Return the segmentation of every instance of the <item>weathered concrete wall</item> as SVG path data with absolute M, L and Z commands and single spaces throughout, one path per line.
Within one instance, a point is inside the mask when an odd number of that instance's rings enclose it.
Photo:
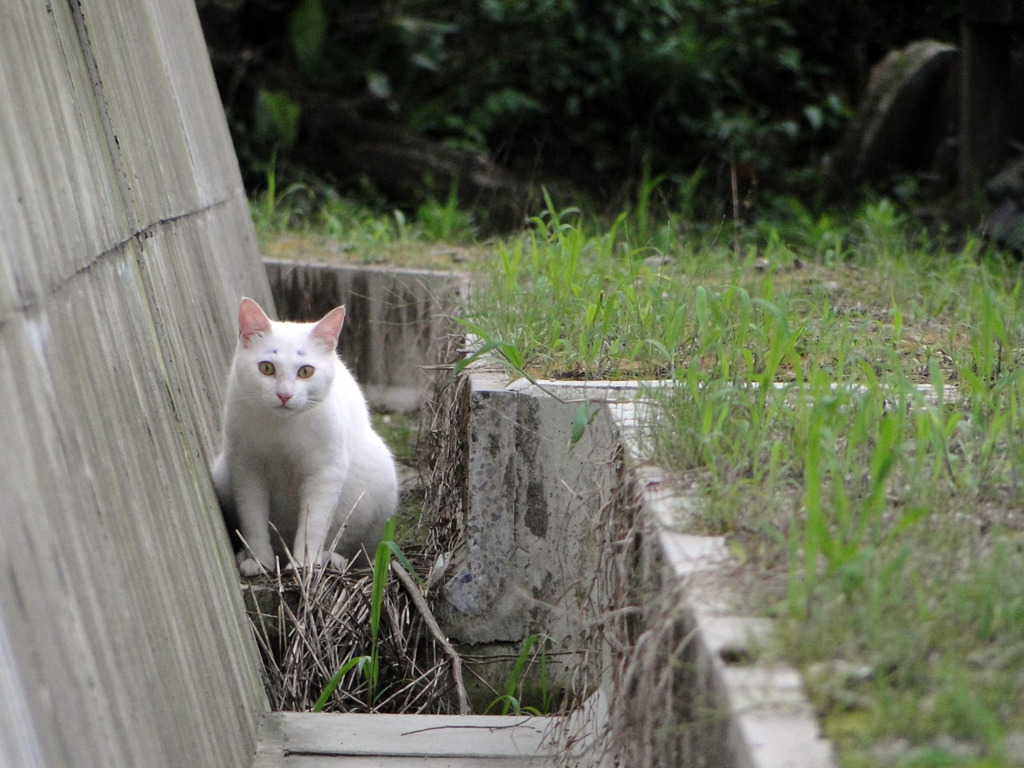
M 0 393 L 0 766 L 243 766 L 252 759 L 257 721 L 266 704 L 226 539 L 205 468 L 214 446 L 239 293 L 270 302 L 237 169 L 194 8 L 189 0 L 77 0 L 73 1 L 5 0 L 0 12 Z
M 577 442 L 572 443 L 574 416 L 587 394 L 554 386 L 544 390 L 522 379 L 511 383 L 504 373 L 479 364 L 472 367 L 465 393 L 469 412 L 467 434 L 457 436 L 467 442 L 465 508 L 458 523 L 462 541 L 453 556 L 435 610 L 447 634 L 462 643 L 520 643 L 533 632 L 549 635 L 557 652 L 573 652 L 582 627 L 593 622 L 595 606 L 605 607 L 596 585 L 603 506 L 612 503 L 617 469 L 614 440 L 606 414 L 598 413 Z

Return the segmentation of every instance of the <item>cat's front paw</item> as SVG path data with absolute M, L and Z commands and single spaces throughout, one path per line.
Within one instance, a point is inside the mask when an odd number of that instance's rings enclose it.
M 239 552 L 236 557 L 236 560 L 240 574 L 244 577 L 251 577 L 256 576 L 265 571 L 274 571 L 273 565 L 269 566 L 264 566 L 251 554 L 247 552 Z
M 328 567 L 335 570 L 343 571 L 347 568 L 348 560 L 343 556 L 336 552 L 331 552 L 328 561 Z
M 238 563 L 239 573 L 244 577 L 250 577 L 260 575 L 261 567 L 257 560 L 251 558 L 247 558 Z
M 343 556 L 335 552 L 331 552 L 329 556 L 324 556 L 317 560 L 311 563 L 300 563 L 292 562 L 287 565 L 284 570 L 289 571 L 310 568 L 326 568 L 334 570 L 343 571 L 347 568 L 348 560 Z

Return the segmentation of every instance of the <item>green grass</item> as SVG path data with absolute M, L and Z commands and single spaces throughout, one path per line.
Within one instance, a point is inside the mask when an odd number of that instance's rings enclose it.
M 577 378 L 670 378 L 689 367 L 731 380 L 749 381 L 753 377 L 799 378 L 804 360 L 832 370 L 840 380 L 905 371 L 924 381 L 932 359 L 951 372 L 955 366 L 945 356 L 962 353 L 974 320 L 952 316 L 963 307 L 965 286 L 984 292 L 986 270 L 973 262 L 974 242 L 957 255 L 894 234 L 904 223 L 885 202 L 867 207 L 855 224 L 797 231 L 788 241 L 773 227 L 736 253 L 735 238 L 723 228 L 693 238 L 679 221 L 641 230 L 635 216 L 621 216 L 609 227 L 589 234 L 582 216 L 571 209 L 535 217 L 529 234 L 495 244 L 495 257 L 484 265 L 477 278 L 478 291 L 466 317 L 467 327 L 486 339 L 497 339 L 516 348 L 534 375 Z
M 1019 673 L 1024 656 L 1024 510 L 1020 467 L 1024 458 L 1024 430 L 1019 407 L 1024 388 L 1020 371 L 1007 373 L 984 386 L 972 385 L 961 403 L 930 402 L 907 378 L 833 389 L 828 376 L 805 370 L 808 380 L 766 399 L 713 380 L 697 392 L 681 390 L 665 400 L 667 419 L 657 432 L 663 464 L 700 473 L 709 501 L 704 526 L 730 536 L 733 549 L 748 563 L 747 592 L 780 619 L 780 647 L 792 662 L 815 671 L 860 667 L 860 677 L 838 687 L 835 675 L 812 674 L 812 695 L 848 765 L 875 765 L 870 745 L 879 738 L 902 737 L 926 746 L 943 734 L 969 743 L 978 755 L 999 761 L 1005 733 L 1024 729 L 1024 678 Z M 727 407 L 740 418 L 702 419 L 704 413 Z
M 546 650 L 548 639 L 545 635 L 533 634 L 526 638 L 509 674 L 501 693 L 492 700 L 483 714 L 495 713 L 502 715 L 521 715 L 543 716 L 551 713 L 554 699 L 547 676 L 547 655 Z M 524 704 L 524 697 L 536 698 L 535 704 Z

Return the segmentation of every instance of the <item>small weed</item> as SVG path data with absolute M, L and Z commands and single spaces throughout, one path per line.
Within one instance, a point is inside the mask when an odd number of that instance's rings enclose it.
M 415 571 L 395 541 L 395 527 L 393 519 L 388 519 L 382 539 L 376 550 L 374 559 L 369 608 L 370 654 L 354 656 L 343 663 L 324 688 L 313 707 L 313 711 L 321 712 L 336 689 L 349 673 L 355 670 L 365 679 L 368 690 L 367 698 L 371 709 L 375 706 L 382 692 L 379 687 L 381 681 L 380 630 L 382 612 L 385 602 L 391 558 L 395 557 L 406 571 L 415 577 Z
M 377 547 L 374 560 L 370 604 L 369 627 L 371 642 L 371 654 L 351 658 L 340 667 L 325 687 L 313 707 L 313 711 L 317 712 L 321 711 L 339 684 L 353 668 L 365 677 L 368 687 L 371 706 L 377 701 L 377 690 L 380 672 L 379 644 L 378 640 L 381 614 L 394 541 L 394 522 L 390 519 L 386 525 L 383 540 Z
M 453 183 L 448 198 L 442 203 L 431 198 L 418 207 L 416 217 L 423 237 L 429 241 L 444 242 L 462 241 L 473 232 L 471 217 L 458 206 L 457 185 Z
M 518 715 L 527 714 L 538 716 L 547 714 L 551 711 L 552 697 L 548 686 L 546 649 L 548 637 L 538 634 L 533 634 L 526 639 L 509 675 L 503 693 L 494 699 L 488 707 L 486 713 L 496 710 L 502 715 Z M 521 688 L 529 668 L 537 665 L 539 700 L 536 706 L 526 706 L 521 703 Z

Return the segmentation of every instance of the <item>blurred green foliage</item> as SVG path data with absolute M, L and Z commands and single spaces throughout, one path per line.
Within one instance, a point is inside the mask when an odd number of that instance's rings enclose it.
M 419 135 L 485 154 L 524 177 L 536 180 L 569 179 L 598 198 L 614 198 L 645 172 L 688 178 L 699 168 L 709 183 L 725 189 L 736 171 L 762 188 L 801 192 L 814 188 L 821 167 L 867 79 L 871 66 L 893 47 L 927 36 L 955 41 L 959 7 L 958 0 L 838 0 L 826 4 L 789 0 L 305 0 L 200 0 L 200 10 L 243 163 L 260 167 L 275 150 L 279 157 L 295 139 L 292 120 L 302 120 L 281 101 L 300 89 L 327 90 Z M 281 128 L 276 140 L 267 134 L 267 126 Z
M 256 96 L 251 129 L 254 141 L 261 146 L 272 148 L 274 152 L 281 151 L 287 152 L 294 144 L 297 138 L 300 124 L 300 108 L 283 92 L 260 89 Z

